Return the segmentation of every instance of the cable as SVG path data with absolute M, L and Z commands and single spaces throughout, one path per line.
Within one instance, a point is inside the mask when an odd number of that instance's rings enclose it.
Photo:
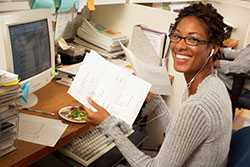
M 157 119 L 165 115 L 167 112 L 164 112 L 156 116 L 144 123 L 141 123 L 138 125 L 142 126 L 143 125 L 147 125 Z

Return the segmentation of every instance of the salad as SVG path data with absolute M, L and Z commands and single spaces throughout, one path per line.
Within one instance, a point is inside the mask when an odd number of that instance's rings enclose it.
M 82 111 L 79 106 L 75 106 L 77 107 L 71 107 L 70 109 L 65 116 L 71 119 L 79 121 L 82 121 L 87 119 L 87 115 L 86 112 Z

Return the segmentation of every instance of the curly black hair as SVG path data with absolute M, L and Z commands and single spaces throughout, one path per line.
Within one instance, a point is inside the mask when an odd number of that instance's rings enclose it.
M 216 9 L 210 4 L 209 3 L 205 4 L 200 2 L 199 3 L 195 3 L 187 7 L 183 8 L 180 12 L 178 16 L 175 20 L 175 23 L 171 26 L 170 30 L 170 34 L 174 32 L 178 24 L 182 19 L 183 18 L 187 16 L 192 16 L 196 17 L 203 22 L 204 22 L 207 27 L 208 41 L 212 44 L 216 44 L 220 46 L 222 46 L 224 40 L 230 37 L 233 28 L 227 25 L 223 22 L 224 17 L 218 13 Z

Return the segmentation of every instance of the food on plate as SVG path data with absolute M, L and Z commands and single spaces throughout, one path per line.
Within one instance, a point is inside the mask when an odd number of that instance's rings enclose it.
M 69 108 L 69 109 L 62 113 L 66 117 L 70 119 L 72 119 L 78 121 L 83 121 L 87 119 L 87 115 L 86 112 L 85 112 L 82 110 L 81 109 L 79 106 L 73 106 Z

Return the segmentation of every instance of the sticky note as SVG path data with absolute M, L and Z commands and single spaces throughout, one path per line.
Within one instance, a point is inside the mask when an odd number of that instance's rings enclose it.
M 58 71 L 57 73 L 55 68 L 54 67 L 51 71 L 51 76 L 54 78 L 57 74 L 58 76 Z
M 87 6 L 90 11 L 94 11 L 95 9 L 95 5 L 94 0 L 88 0 L 87 2 Z

